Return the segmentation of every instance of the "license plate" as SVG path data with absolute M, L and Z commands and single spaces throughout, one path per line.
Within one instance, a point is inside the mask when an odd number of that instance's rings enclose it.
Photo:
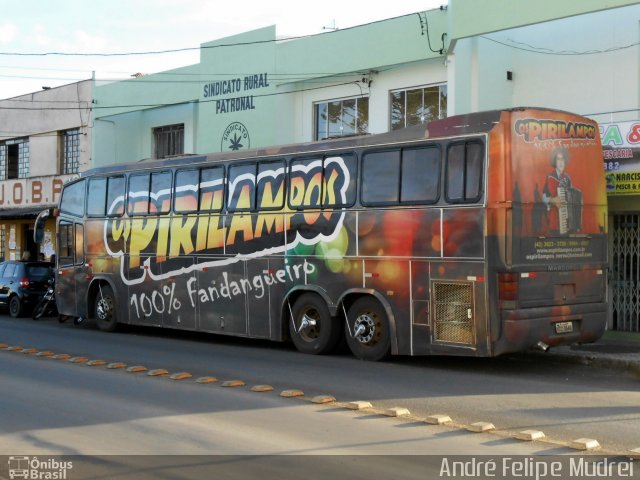
M 573 324 L 570 320 L 566 322 L 561 322 L 555 323 L 555 329 L 556 333 L 560 334 L 565 333 L 569 333 L 573 332 Z

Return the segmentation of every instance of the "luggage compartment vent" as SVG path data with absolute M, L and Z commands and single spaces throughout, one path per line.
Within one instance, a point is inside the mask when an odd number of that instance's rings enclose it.
M 473 285 L 469 283 L 434 282 L 432 291 L 434 308 L 433 329 L 433 341 L 466 344 L 475 344 L 475 334 L 473 309 Z

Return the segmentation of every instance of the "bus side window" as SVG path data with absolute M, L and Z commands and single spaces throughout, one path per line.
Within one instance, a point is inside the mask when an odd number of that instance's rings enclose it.
M 437 202 L 439 195 L 440 171 L 440 149 L 436 147 L 427 147 L 425 148 L 419 148 L 403 149 L 402 157 L 401 203 L 427 204 Z
M 399 197 L 400 175 L 400 150 L 391 150 L 393 151 L 365 153 L 362 163 L 361 184 L 361 200 L 364 205 L 392 205 L 397 204 Z
M 475 142 L 467 144 L 466 157 L 467 164 L 466 187 L 467 198 L 476 201 L 480 199 L 482 191 L 483 169 L 483 146 L 479 143 Z
M 221 167 L 203 168 L 200 172 L 199 197 L 199 211 L 221 211 L 224 203 L 224 167 L 220 166 Z
M 180 213 L 185 213 L 197 211 L 198 207 L 198 187 L 200 174 L 199 170 L 193 169 L 187 170 L 178 170 L 175 175 L 174 200 L 174 211 Z
M 86 181 L 82 180 L 68 185 L 63 189 L 60 205 L 60 210 L 62 213 L 66 213 L 73 216 L 80 217 L 84 216 L 85 210 L 85 202 L 86 198 L 85 193 L 85 187 Z
M 279 210 L 284 207 L 285 191 L 285 163 L 281 160 L 276 161 L 260 162 L 258 166 L 257 189 L 257 195 L 256 204 L 258 210 Z
M 74 263 L 78 264 L 84 262 L 84 225 L 76 223 L 75 226 L 75 244 L 74 255 L 75 253 Z
M 323 158 L 308 158 L 306 159 L 296 159 L 291 161 L 290 165 L 288 198 L 289 206 L 294 209 L 315 208 L 320 208 L 322 204 L 323 192 Z
M 452 203 L 471 203 L 479 201 L 481 196 L 482 190 L 481 186 L 482 182 L 483 156 L 484 150 L 482 144 L 478 142 L 464 142 L 450 145 L 447 150 L 446 177 L 445 194 L 448 201 Z
M 228 187 L 227 210 L 231 212 L 236 211 L 250 211 L 255 210 L 256 171 L 257 163 L 251 163 L 253 164 L 235 165 L 229 167 L 228 182 Z
M 171 211 L 171 172 L 155 172 L 151 174 L 151 184 L 149 200 L 149 213 L 165 214 Z
M 325 190 L 323 193 L 323 207 L 351 207 L 355 202 L 356 196 L 357 174 L 357 157 L 353 154 L 349 153 L 326 157 L 324 161 L 324 180 Z M 345 179 L 345 175 L 349 175 L 346 189 L 343 189 Z
M 124 176 L 116 176 L 114 177 L 109 177 L 107 189 L 106 208 L 106 212 L 107 216 L 120 216 L 124 214 L 125 190 L 125 180 Z
M 88 183 L 87 202 L 87 215 L 91 217 L 95 216 L 100 217 L 105 215 L 107 192 L 107 177 L 101 178 L 91 178 Z
M 143 174 L 134 174 L 129 177 L 127 212 L 129 215 L 142 214 L 147 214 L 149 211 L 149 185 L 150 175 L 147 173 Z
M 61 221 L 58 227 L 58 233 L 59 237 L 58 246 L 58 262 L 60 266 L 70 265 L 74 265 L 74 239 L 73 224 L 69 222 Z

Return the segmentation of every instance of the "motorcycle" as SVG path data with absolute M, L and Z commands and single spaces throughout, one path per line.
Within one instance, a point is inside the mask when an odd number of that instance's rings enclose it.
M 35 307 L 32 313 L 32 318 L 35 320 L 41 318 L 44 314 L 53 315 L 57 314 L 57 309 L 55 299 L 55 289 L 53 280 L 49 280 L 49 285 L 46 292 Z

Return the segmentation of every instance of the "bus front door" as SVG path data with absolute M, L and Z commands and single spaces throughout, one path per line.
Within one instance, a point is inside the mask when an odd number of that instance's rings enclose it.
M 85 298 L 86 294 L 87 276 L 88 272 L 85 264 L 84 249 L 84 229 L 82 224 L 61 220 L 58 226 L 58 243 L 56 277 L 56 302 L 59 314 L 77 317 L 87 317 Z

